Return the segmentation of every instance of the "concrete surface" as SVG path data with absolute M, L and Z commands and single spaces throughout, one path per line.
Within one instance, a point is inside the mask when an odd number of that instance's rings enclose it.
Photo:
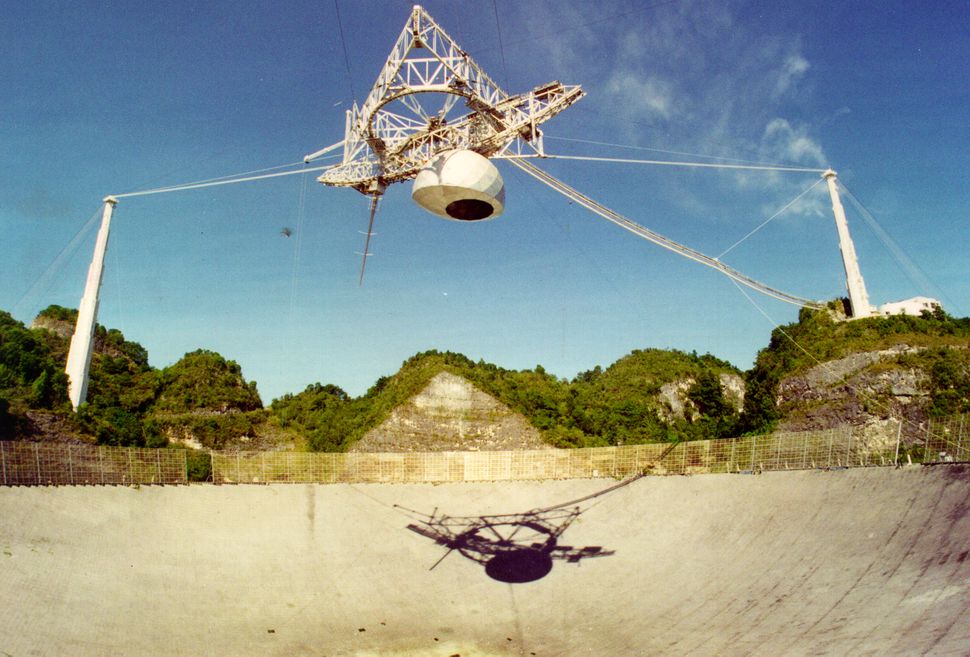
M 606 555 L 555 561 L 549 574 L 527 583 L 510 584 L 488 577 L 482 564 L 455 551 L 435 566 L 446 551 L 424 524 L 425 534 L 406 529 L 418 517 L 398 507 L 471 518 L 557 505 L 610 487 L 610 480 L 428 485 L 334 485 L 0 488 L 0 655 L 169 655 L 390 656 L 553 655 L 965 655 L 970 653 L 970 466 L 944 466 L 647 478 L 578 504 L 582 511 L 559 537 L 559 546 L 600 548 Z M 522 530 L 543 535 L 538 520 Z

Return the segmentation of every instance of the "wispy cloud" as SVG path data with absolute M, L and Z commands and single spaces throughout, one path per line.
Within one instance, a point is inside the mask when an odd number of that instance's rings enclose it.
M 593 17 L 588 4 L 579 0 L 561 0 L 519 8 L 514 23 L 533 37 L 531 52 L 540 54 L 525 63 L 531 69 L 551 69 L 566 82 L 582 84 L 588 95 L 574 115 L 581 117 L 583 138 L 751 162 L 818 167 L 827 165 L 827 157 L 815 131 L 822 123 L 810 113 L 813 100 L 812 64 L 797 33 L 779 26 L 770 30 L 735 4 L 690 0 L 642 5 L 642 9 L 632 10 L 624 3 L 605 3 Z M 674 176 L 662 189 L 668 201 L 692 215 L 724 216 L 723 194 L 770 192 L 764 210 L 771 214 L 814 182 L 786 174 L 739 173 L 713 176 L 709 190 L 698 192 L 688 178 Z M 811 194 L 788 209 L 787 214 L 812 216 L 822 208 Z
M 776 75 L 775 87 L 772 93 L 772 98 L 777 99 L 792 89 L 808 70 L 810 66 L 808 62 L 804 57 L 797 53 L 792 53 L 785 60 L 781 68 Z
M 808 129 L 805 125 L 794 126 L 787 120 L 783 118 L 774 118 L 765 126 L 762 142 L 762 146 L 765 157 L 782 161 L 802 163 L 819 166 L 827 165 L 827 161 L 820 144 L 809 136 Z
M 668 80 L 653 76 L 644 77 L 631 70 L 617 70 L 611 75 L 604 88 L 611 96 L 617 106 L 622 108 L 625 115 L 638 117 L 641 121 L 652 122 L 656 119 L 669 120 L 674 114 L 674 106 L 675 102 L 673 84 Z

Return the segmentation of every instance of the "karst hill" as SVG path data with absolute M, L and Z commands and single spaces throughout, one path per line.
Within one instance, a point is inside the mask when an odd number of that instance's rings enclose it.
M 729 437 L 759 431 L 820 429 L 849 424 L 877 434 L 901 418 L 912 441 L 927 418 L 970 412 L 970 320 L 949 317 L 945 312 L 839 321 L 831 311 L 802 311 L 797 322 L 777 328 L 747 373 L 713 355 L 656 349 L 637 349 L 605 368 L 598 366 L 565 380 L 537 367 L 517 371 L 447 351 L 427 350 L 405 361 L 397 372 L 379 379 L 365 394 L 353 398 L 337 385 L 316 383 L 297 393 L 284 395 L 265 408 L 254 382 L 246 380 L 238 363 L 202 348 L 161 369 L 150 367 L 146 350 L 116 330 L 98 326 L 88 401 L 75 417 L 67 406 L 63 364 L 77 311 L 52 306 L 41 313 L 30 328 L 0 312 L 0 433 L 5 439 L 66 440 L 119 445 L 178 445 L 200 449 L 306 449 L 324 451 L 437 451 L 579 447 Z

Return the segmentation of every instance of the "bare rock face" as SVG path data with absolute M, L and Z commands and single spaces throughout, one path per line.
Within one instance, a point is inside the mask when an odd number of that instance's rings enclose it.
M 677 419 L 689 419 L 694 420 L 698 415 L 695 405 L 688 399 L 687 394 L 694 382 L 693 377 L 669 382 L 662 385 L 658 396 L 661 402 L 659 414 L 661 421 L 671 422 Z
M 661 405 L 661 410 L 657 413 L 662 421 L 669 422 L 687 419 L 693 421 L 701 417 L 696 405 L 689 399 L 688 392 L 696 381 L 692 376 L 684 379 L 679 379 L 663 384 L 658 395 Z M 720 386 L 725 401 L 731 405 L 738 412 L 742 412 L 745 392 L 745 383 L 741 376 L 731 373 L 720 373 L 719 378 Z
M 56 334 L 62 338 L 69 339 L 73 336 L 75 326 L 70 322 L 63 320 L 54 319 L 50 317 L 42 316 L 38 316 L 31 322 L 31 328 L 41 328 Z
M 395 452 L 517 450 L 546 449 L 551 447 L 543 442 L 538 431 L 521 416 L 460 377 L 447 372 L 439 372 L 422 391 L 394 410 L 387 420 L 369 432 L 350 449 L 355 452 Z
M 887 421 L 887 417 L 905 417 L 915 426 L 925 419 L 924 405 L 929 401 L 928 374 L 918 369 L 888 366 L 897 356 L 920 350 L 906 345 L 899 345 L 891 349 L 853 354 L 847 357 L 820 364 L 799 375 L 785 378 L 780 385 L 778 402 L 781 407 L 789 409 L 779 428 L 784 431 L 800 431 L 822 429 L 846 425 L 862 427 L 867 441 L 879 448 L 896 441 L 896 423 Z

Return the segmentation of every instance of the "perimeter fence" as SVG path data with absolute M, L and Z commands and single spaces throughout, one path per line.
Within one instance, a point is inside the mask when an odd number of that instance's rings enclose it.
M 622 478 L 636 474 L 750 473 L 777 470 L 822 469 L 892 465 L 910 462 L 935 463 L 970 462 L 970 414 L 931 420 L 918 432 L 924 434 L 908 446 L 900 444 L 901 424 L 884 427 L 877 437 L 847 426 L 823 431 L 784 433 L 729 439 L 577 449 L 550 449 L 526 451 L 378 453 L 237 452 L 215 452 L 211 454 L 213 483 L 389 483 L 529 480 L 604 477 Z M 0 484 L 9 485 L 188 484 L 186 450 L 108 447 L 0 441 Z
M 218 453 L 212 454 L 212 475 L 214 483 L 392 483 L 526 480 L 604 477 L 621 478 L 640 473 L 663 474 L 692 474 L 892 465 L 898 453 L 895 442 L 878 444 L 856 437 L 850 427 L 830 430 L 687 442 L 676 444 L 654 444 L 575 449 L 552 449 L 527 451 L 379 453 L 327 453 L 259 452 Z
M 188 482 L 185 450 L 116 447 L 0 441 L 0 479 L 3 485 L 37 485 L 184 484 Z
M 942 418 L 933 418 L 927 424 L 925 435 L 922 445 L 918 445 L 910 449 L 910 453 L 915 454 L 919 460 L 925 463 L 954 462 L 965 462 L 970 461 L 970 415 L 959 415 Z

